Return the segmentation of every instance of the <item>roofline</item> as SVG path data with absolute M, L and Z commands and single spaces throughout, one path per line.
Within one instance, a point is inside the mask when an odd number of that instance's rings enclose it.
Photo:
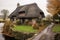
M 33 4 L 37 5 L 37 3 L 31 3 L 29 4 L 22 5 L 19 7 L 24 6 L 35 5 Z

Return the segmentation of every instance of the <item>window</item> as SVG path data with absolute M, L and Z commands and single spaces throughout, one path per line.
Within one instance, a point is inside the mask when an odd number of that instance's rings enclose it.
M 43 17 L 45 17 L 43 12 L 40 12 L 40 15 Z
M 19 16 L 25 16 L 25 11 L 20 11 L 19 14 Z
M 25 14 L 19 14 L 19 16 L 25 16 Z
M 25 13 L 25 11 L 20 11 L 19 14 Z

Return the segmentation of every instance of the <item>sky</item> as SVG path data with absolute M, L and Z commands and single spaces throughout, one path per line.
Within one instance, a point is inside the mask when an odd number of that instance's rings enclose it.
M 20 3 L 21 7 L 23 5 L 25 5 L 33 3 L 37 3 L 38 7 L 44 12 L 45 16 L 49 14 L 46 9 L 47 9 L 47 0 L 0 0 L 0 13 L 1 15 L 1 10 L 2 10 L 4 9 L 9 10 L 9 14 L 13 12 L 16 8 L 17 7 L 17 3 Z

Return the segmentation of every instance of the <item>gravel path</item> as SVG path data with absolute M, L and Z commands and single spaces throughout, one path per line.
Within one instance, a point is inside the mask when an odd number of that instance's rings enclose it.
M 51 33 L 52 28 L 54 24 L 55 23 L 51 23 L 48 27 L 47 25 L 47 28 L 46 28 L 36 36 L 31 40 L 39 40 L 40 39 L 42 35 L 47 34 L 45 35 L 50 35 Z M 50 38 L 45 39 L 48 40 Z

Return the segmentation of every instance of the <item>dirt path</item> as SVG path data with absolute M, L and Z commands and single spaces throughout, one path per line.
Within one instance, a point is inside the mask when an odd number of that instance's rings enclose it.
M 45 35 L 50 35 L 51 33 L 52 28 L 54 24 L 55 23 L 51 23 L 48 27 L 47 25 L 47 28 L 46 28 L 36 36 L 31 40 L 39 40 L 40 39 L 42 35 L 47 34 Z M 48 40 L 48 38 L 46 39 Z

